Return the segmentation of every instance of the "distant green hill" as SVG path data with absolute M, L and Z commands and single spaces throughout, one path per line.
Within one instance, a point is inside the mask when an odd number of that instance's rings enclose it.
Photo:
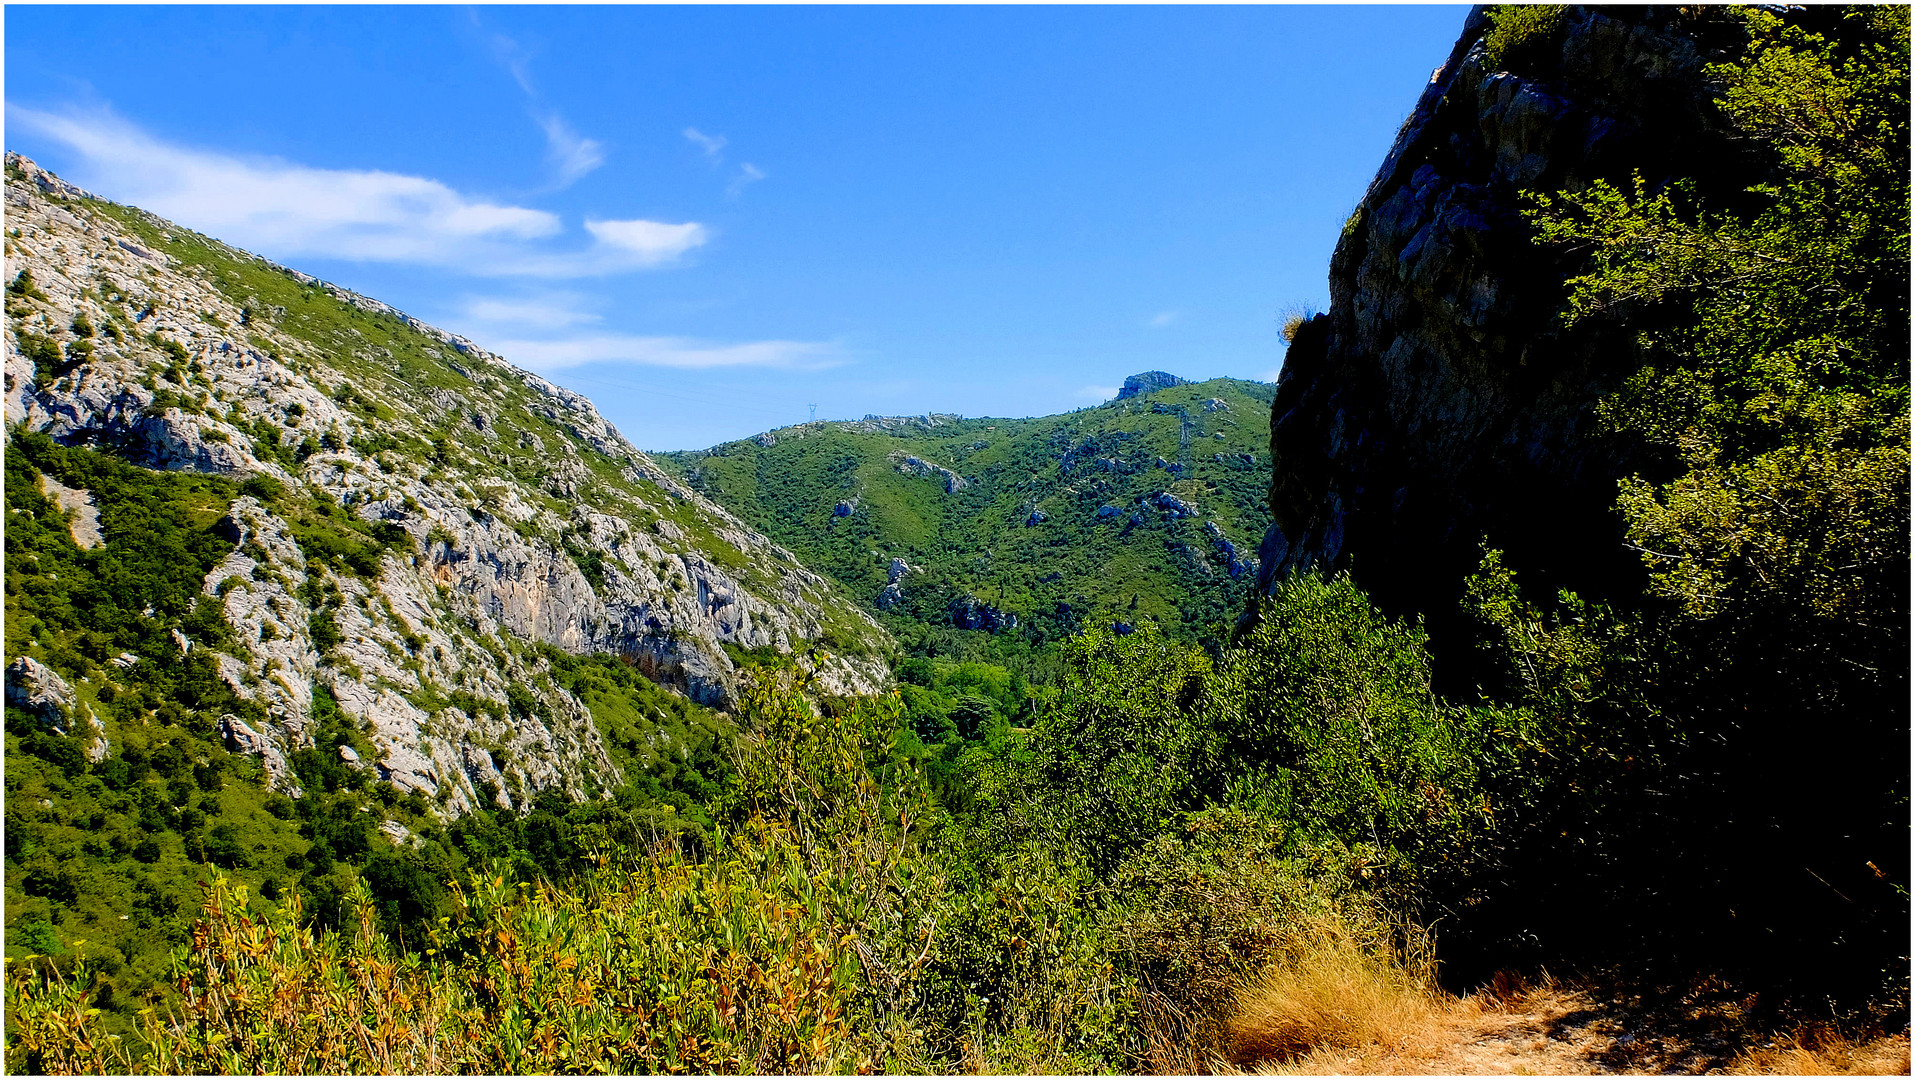
M 796 553 L 805 564 L 836 579 L 916 654 L 1000 659 L 1038 648 L 1091 623 L 1154 620 L 1168 633 L 1192 642 L 1216 638 L 1240 610 L 1255 577 L 1255 548 L 1270 521 L 1267 509 L 1269 409 L 1275 385 L 1231 379 L 1189 383 L 1151 372 L 1128 381 L 1124 396 L 1098 407 L 1032 419 L 965 418 L 942 414 L 803 424 L 700 451 L 657 455 L 691 485 Z

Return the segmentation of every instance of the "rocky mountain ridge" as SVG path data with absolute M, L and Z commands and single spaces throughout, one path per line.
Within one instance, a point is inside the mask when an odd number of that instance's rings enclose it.
M 796 655 L 826 694 L 872 693 L 886 684 L 889 636 L 790 553 L 675 479 L 608 425 L 588 400 L 383 304 L 93 196 L 15 155 L 7 156 L 7 423 L 71 445 L 110 445 L 141 465 L 255 479 L 219 524 L 234 550 L 206 579 L 241 645 L 217 660 L 227 682 L 271 716 L 264 732 L 227 718 L 228 739 L 259 754 L 284 790 L 297 786 L 282 761 L 312 739 L 314 687 L 323 687 L 378 749 L 366 766 L 401 789 L 443 794 L 454 813 L 491 793 L 513 806 L 548 788 L 576 796 L 611 787 L 618 776 L 589 709 L 552 680 L 537 647 L 622 656 L 659 682 L 706 704 L 725 706 L 739 687 L 734 649 Z M 379 539 L 379 554 L 349 567 L 315 540 L 330 514 Z M 505 709 L 516 689 L 532 693 L 536 707 Z M 309 508 L 318 524 L 296 520 L 280 503 Z M 179 634 L 180 649 L 207 648 Z
M 1733 198 L 1758 177 L 1714 106 L 1704 67 L 1733 55 L 1745 36 L 1735 18 L 1716 8 L 1570 6 L 1539 14 L 1528 37 L 1493 43 L 1491 10 L 1474 8 L 1447 62 L 1437 70 L 1349 222 L 1330 264 L 1328 308 L 1296 331 L 1272 408 L 1272 524 L 1261 547 L 1264 592 L 1295 567 L 1350 567 L 1375 598 L 1394 610 L 1448 619 L 1485 536 L 1534 582 L 1572 586 L 1594 596 L 1639 584 L 1641 570 L 1613 513 L 1617 477 L 1642 466 L 1637 449 L 1600 435 L 1593 422 L 1593 405 L 1639 365 L 1632 332 L 1594 323 L 1566 330 L 1554 319 L 1579 256 L 1533 246 L 1522 193 L 1582 189 L 1598 178 L 1622 184 L 1639 174 L 1651 188 L 1687 177 L 1712 197 Z

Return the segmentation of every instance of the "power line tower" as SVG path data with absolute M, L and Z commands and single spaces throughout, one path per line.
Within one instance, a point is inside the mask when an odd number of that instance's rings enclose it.
M 816 415 L 817 403 L 808 403 L 810 413 L 809 418 L 809 422 L 815 422 Z

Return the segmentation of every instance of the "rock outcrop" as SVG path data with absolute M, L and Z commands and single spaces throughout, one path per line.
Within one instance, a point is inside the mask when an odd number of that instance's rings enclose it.
M 32 657 L 20 657 L 7 666 L 5 674 L 5 696 L 7 704 L 32 714 L 53 730 L 86 739 L 85 755 L 89 761 L 96 763 L 105 759 L 110 750 L 104 725 L 88 706 L 80 701 L 74 689 L 55 671 Z M 73 729 L 81 725 L 87 728 L 83 736 Z
M 983 630 L 993 633 L 1015 629 L 1020 621 L 1015 614 L 1003 611 L 974 597 L 962 597 L 951 602 L 948 613 L 951 624 L 960 629 Z
M 1139 504 L 1147 509 L 1155 509 L 1162 512 L 1168 520 L 1196 517 L 1199 513 L 1195 506 L 1169 492 L 1159 491 L 1140 497 Z
M 1708 192 L 1733 193 L 1754 180 L 1713 106 L 1703 67 L 1741 46 L 1740 25 L 1720 8 L 1564 8 L 1551 35 L 1502 70 L 1486 48 L 1487 11 L 1474 9 L 1451 56 L 1435 73 L 1349 223 L 1331 261 L 1328 309 L 1298 329 L 1289 349 L 1272 410 L 1272 525 L 1261 546 L 1261 589 L 1298 567 L 1347 567 L 1385 608 L 1449 618 L 1485 536 L 1537 585 L 1568 584 L 1597 595 L 1638 579 L 1639 566 L 1621 546 L 1621 525 L 1610 513 L 1618 476 L 1636 467 L 1632 450 L 1593 431 L 1592 406 L 1635 366 L 1635 342 L 1627 335 L 1593 326 L 1564 331 L 1555 318 L 1578 258 L 1532 245 L 1520 193 L 1582 189 L 1598 178 L 1623 183 L 1638 171 L 1651 186 L 1689 176 Z
M 89 195 L 17 156 L 8 156 L 6 278 L 30 271 L 34 289 L 8 298 L 5 419 L 68 444 L 108 444 L 152 467 L 271 479 L 297 503 L 358 520 L 389 539 L 375 563 L 345 571 L 303 550 L 293 524 L 260 498 L 238 498 L 220 526 L 236 548 L 205 580 L 204 593 L 219 600 L 241 646 L 215 660 L 229 685 L 267 712 L 265 728 L 226 725 L 228 739 L 261 759 L 277 787 L 294 788 L 284 760 L 311 742 L 314 687 L 324 688 L 378 749 L 368 766 L 401 789 L 445 795 L 453 811 L 488 796 L 515 805 L 547 788 L 579 795 L 617 779 L 588 709 L 553 680 L 538 647 L 625 656 L 657 681 L 710 706 L 732 702 L 739 677 L 724 645 L 805 655 L 832 629 L 836 647 L 802 659 L 831 693 L 873 693 L 885 685 L 888 636 L 862 611 L 788 552 L 673 478 L 608 425 L 588 400 L 389 306 Z M 75 538 L 87 543 L 84 492 L 54 493 L 75 511 Z M 504 709 L 508 688 L 529 691 L 540 706 L 530 715 Z M 472 714 L 444 702 L 452 698 L 500 705 Z M 176 633 L 182 651 L 203 645 Z M 337 640 L 314 641 L 321 623 Z
M 8 665 L 5 674 L 5 695 L 7 704 L 36 716 L 48 726 L 64 730 L 78 702 L 71 687 L 57 672 L 32 657 L 20 657 Z
M 971 482 L 948 467 L 924 460 L 916 456 L 897 452 L 892 455 L 898 471 L 907 475 L 936 477 L 942 480 L 946 494 L 955 493 L 971 486 Z
M 1114 400 L 1123 400 L 1161 390 L 1187 384 L 1188 380 L 1160 371 L 1151 371 L 1128 376 Z

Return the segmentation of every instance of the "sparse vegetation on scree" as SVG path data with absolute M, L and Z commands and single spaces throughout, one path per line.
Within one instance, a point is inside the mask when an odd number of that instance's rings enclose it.
M 1245 549 L 1267 521 L 1222 461 L 1165 484 L 1107 465 L 1081 474 L 1058 460 L 1170 458 L 1186 419 L 1149 406 L 1219 398 L 1245 427 L 1260 388 L 1209 382 L 1042 421 L 958 421 L 894 431 L 818 424 L 675 459 L 686 476 L 870 603 L 905 645 L 883 694 L 825 693 L 809 658 L 733 647 L 742 689 L 721 713 L 659 688 L 628 660 L 525 643 L 546 677 L 586 706 L 621 778 L 588 800 L 557 795 L 455 815 L 347 763 L 373 748 L 342 703 L 315 686 L 311 743 L 290 756 L 303 796 L 272 794 L 260 762 L 220 735 L 219 717 L 266 720 L 199 649 L 175 648 L 171 631 L 245 654 L 203 584 L 236 544 L 221 523 L 240 498 L 271 506 L 334 585 L 386 573 L 413 544 L 296 485 L 140 468 L 119 451 L 14 431 L 6 454 L 6 650 L 60 672 L 110 736 L 102 757 L 89 730 L 10 703 L 6 719 L 6 1066 L 27 1073 L 1092 1072 L 1469 1070 L 1508 1066 L 1466 1053 L 1555 1037 L 1520 1027 L 1519 1009 L 1547 1013 L 1556 1034 L 1615 1009 L 1603 1051 L 1544 1064 L 1622 1070 L 1907 1071 L 1908 9 L 1846 11 L 1811 35 L 1772 11 L 1743 12 L 1747 50 L 1711 70 L 1724 112 L 1774 175 L 1734 208 L 1610 184 L 1532 198 L 1536 242 L 1588 253 L 1562 315 L 1639 327 L 1641 370 L 1595 414 L 1616 435 L 1667 448 L 1658 470 L 1622 480 L 1616 508 L 1645 564 L 1639 594 L 1605 604 L 1533 595 L 1492 547 L 1468 582 L 1466 632 L 1496 678 L 1465 698 L 1438 692 L 1424 624 L 1379 612 L 1349 573 L 1298 572 L 1276 581 L 1232 631 L 1246 585 L 1228 577 L 1204 520 Z M 1478 986 L 1445 985 L 1451 928 L 1542 899 L 1618 966 L 1570 989 L 1559 951 L 1470 957 L 1499 974 Z M 1555 11 L 1495 12 L 1496 47 L 1516 63 L 1552 40 Z M 1797 880 L 1806 843 L 1868 866 L 1869 892 Z M 83 547 L 53 484 L 92 493 L 102 542 Z M 40 378 L 67 378 L 88 360 L 20 336 Z M 524 691 L 455 707 L 527 721 L 549 702 Z M 1203 514 L 1130 513 L 1163 491 Z M 33 280 L 18 277 L 7 303 L 37 312 Z M 1019 624 L 966 628 L 982 606 Z M 420 685 L 436 711 L 466 691 Z M 314 620 L 342 609 L 315 586 Z

